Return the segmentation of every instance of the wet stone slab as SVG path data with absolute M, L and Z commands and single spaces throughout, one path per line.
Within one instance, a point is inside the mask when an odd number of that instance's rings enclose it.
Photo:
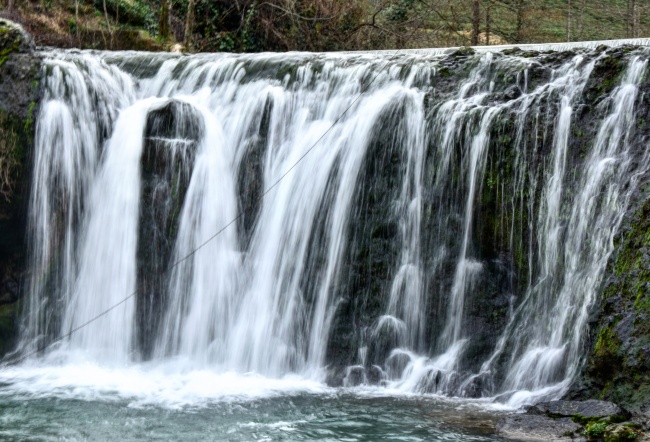
M 496 425 L 496 433 L 504 438 L 523 441 L 586 441 L 585 437 L 581 436 L 582 426 L 574 422 L 569 418 L 561 418 L 555 419 L 542 415 L 522 414 L 508 416 L 503 419 Z
M 528 409 L 529 414 L 549 415 L 559 417 L 571 417 L 576 416 L 590 420 L 610 418 L 613 421 L 622 421 L 629 418 L 629 413 L 618 405 L 611 402 L 597 400 L 575 401 L 566 401 L 560 400 L 555 401 L 540 403 Z

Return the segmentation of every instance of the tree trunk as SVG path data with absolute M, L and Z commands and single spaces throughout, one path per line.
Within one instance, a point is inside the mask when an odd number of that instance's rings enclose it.
M 517 4 L 516 15 L 516 22 L 515 43 L 522 43 L 524 39 L 523 32 L 524 28 L 525 6 L 525 0 L 518 0 Z
M 572 17 L 571 10 L 571 0 L 568 0 L 567 9 L 567 21 L 566 26 L 567 42 L 571 42 L 571 21 Z
M 106 0 L 103 1 L 104 5 L 104 17 L 106 20 L 106 26 L 108 29 L 108 33 L 111 34 L 111 41 L 113 38 L 113 31 L 111 31 L 111 23 L 109 19 L 108 18 L 108 10 L 106 7 Z
M 75 0 L 75 32 L 77 39 L 77 45 L 80 46 L 81 44 L 81 38 L 80 31 L 81 27 L 79 21 L 79 0 Z M 10 0 L 11 3 L 14 0 Z
M 161 9 L 159 21 L 159 34 L 160 38 L 167 40 L 171 35 L 170 13 L 171 5 L 171 0 L 161 0 Z
M 184 44 L 187 50 L 189 50 L 192 44 L 193 40 L 193 33 L 195 20 L 194 16 L 195 12 L 195 0 L 189 0 L 186 18 L 185 29 Z
M 626 38 L 634 38 L 634 16 L 635 0 L 628 0 L 627 4 L 626 21 Z
M 7 4 L 7 8 L 8 12 L 12 12 L 14 7 L 14 1 L 16 0 L 8 0 Z
M 480 0 L 473 0 L 473 13 L 472 26 L 471 45 L 478 45 L 480 28 Z
M 627 17 L 628 25 L 628 38 L 637 38 L 639 35 L 640 16 L 639 12 L 639 8 L 640 0 L 628 0 L 628 19 Z
M 634 3 L 634 38 L 639 38 L 641 35 L 641 1 L 637 0 Z
M 491 5 L 490 0 L 486 0 L 486 16 L 485 21 L 486 19 L 485 26 L 485 45 L 490 45 L 491 20 L 490 13 Z
M 584 24 L 585 6 L 586 0 L 582 0 L 580 10 L 580 14 L 578 28 L 578 39 L 581 41 L 585 40 L 584 39 L 583 32 L 584 28 Z

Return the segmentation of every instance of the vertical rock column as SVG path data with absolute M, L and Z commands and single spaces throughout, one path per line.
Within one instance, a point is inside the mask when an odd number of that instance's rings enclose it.
M 189 185 L 197 147 L 203 136 L 203 121 L 199 113 L 189 104 L 173 100 L 159 108 L 149 112 L 145 133 L 145 144 L 142 159 L 142 186 L 138 248 L 137 304 L 138 332 L 138 346 L 144 359 L 150 358 L 162 314 L 166 301 L 165 295 L 167 287 L 169 269 L 174 263 L 170 262 L 179 223 L 179 218 L 187 189 Z

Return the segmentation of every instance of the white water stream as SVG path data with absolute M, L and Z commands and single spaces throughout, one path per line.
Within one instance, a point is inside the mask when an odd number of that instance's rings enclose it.
M 600 54 L 585 52 L 570 56 L 549 70 L 549 77 L 529 85 L 529 70 L 537 68 L 538 60 L 486 52 L 471 56 L 467 73 L 458 73 L 457 92 L 445 96 L 445 55 L 410 53 L 394 58 L 375 54 L 150 55 L 52 52 L 46 55 L 43 86 L 45 93 L 38 119 L 30 214 L 30 282 L 18 355 L 30 353 L 63 335 L 73 334 L 16 368 L 3 368 L 0 380 L 42 395 L 94 389 L 92 378 L 103 379 L 95 389 L 177 405 L 227 396 L 268 395 L 283 391 L 322 391 L 329 363 L 328 344 L 343 296 L 353 299 L 357 293 L 342 293 L 341 274 L 347 270 L 346 253 L 356 239 L 349 236 L 351 220 L 357 217 L 359 186 L 369 183 L 363 172 L 377 140 L 399 140 L 400 180 L 391 210 L 399 224 L 395 237 L 399 251 L 386 293 L 372 293 L 382 306 L 355 352 L 359 369 L 378 368 L 389 391 L 463 395 L 476 379 L 484 379 L 483 396 L 499 396 L 511 406 L 562 396 L 582 366 L 587 317 L 594 303 L 616 232 L 636 184 L 635 175 L 647 171 L 647 159 L 631 162 L 631 137 L 640 83 L 646 72 L 648 52 L 628 56 L 624 75 L 597 108 L 601 119 L 580 168 L 570 165 L 570 142 L 576 130 L 575 115 Z M 469 369 L 464 355 L 474 338 L 466 315 L 490 265 L 477 248 L 478 216 L 496 125 L 516 115 L 508 148 L 512 180 L 495 187 L 509 234 L 510 250 L 527 245 L 518 301 L 513 300 L 501 337 L 492 342 L 478 371 Z M 162 177 L 173 232 L 168 257 L 146 251 L 155 238 L 143 238 L 139 225 L 143 211 L 154 210 L 141 202 L 141 190 L 148 177 L 141 166 L 151 144 L 149 115 L 180 103 L 193 110 L 175 115 L 183 125 L 200 128 L 192 139 L 163 139 L 174 151 L 158 166 L 173 171 L 177 160 L 188 170 L 186 189 L 179 171 Z M 138 261 L 149 259 L 165 260 L 167 273 L 155 276 L 163 294 L 138 293 Z M 147 336 L 154 349 L 146 356 L 138 344 L 139 296 L 154 299 L 157 322 Z M 385 360 L 366 360 L 367 348 L 387 333 L 395 338 Z M 258 207 L 249 233 L 236 221 L 244 203 Z M 255 170 L 258 190 L 240 187 L 248 166 Z M 502 99 L 499 82 L 512 83 L 519 95 Z M 548 151 L 538 166 L 526 163 L 544 146 Z M 517 225 L 515 213 L 527 213 L 528 226 Z M 530 131 L 544 133 L 531 143 Z

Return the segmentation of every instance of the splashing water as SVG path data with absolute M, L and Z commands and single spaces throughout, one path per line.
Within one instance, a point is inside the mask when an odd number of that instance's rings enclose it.
M 264 396 L 280 391 L 327 391 L 322 382 L 344 364 L 338 380 L 348 386 L 377 382 L 392 391 L 495 397 L 513 407 L 564 394 L 582 366 L 587 318 L 598 292 L 616 232 L 648 158 L 632 158 L 635 105 L 649 54 L 643 48 L 629 53 L 621 80 L 597 102 L 594 135 L 583 144 L 584 157 L 577 166 L 572 142 L 594 71 L 607 52 L 583 49 L 555 58 L 547 54 L 529 58 L 486 51 L 463 57 L 413 51 L 390 59 L 382 54 L 165 55 L 51 52 L 44 61 L 43 100 L 37 126 L 29 226 L 30 280 L 18 354 L 27 354 L 73 331 L 71 335 L 17 370 L 3 370 L 0 379 L 17 387 L 64 394 L 91 386 L 77 373 L 80 366 L 115 384 L 98 388 L 154 400 L 145 390 L 164 380 L 173 386 L 158 392 L 172 403 L 191 404 L 197 379 L 219 386 L 195 397 L 255 396 L 243 384 Z M 488 295 L 508 299 L 487 342 L 475 335 L 482 299 Z M 485 245 L 487 233 L 499 239 L 489 251 Z

